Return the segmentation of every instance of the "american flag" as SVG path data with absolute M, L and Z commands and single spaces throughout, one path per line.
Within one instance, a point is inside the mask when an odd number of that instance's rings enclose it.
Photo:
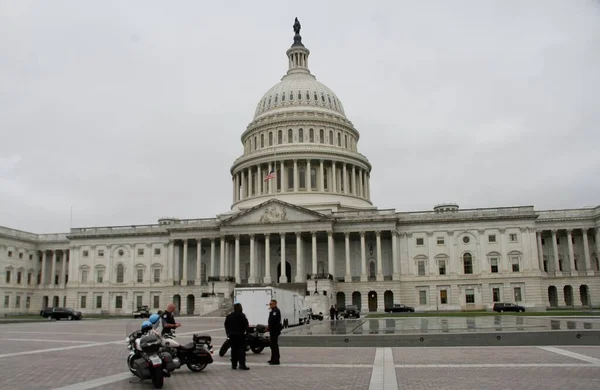
M 276 177 L 275 170 L 276 169 L 272 169 L 266 176 L 264 179 L 265 182 L 272 179 Z

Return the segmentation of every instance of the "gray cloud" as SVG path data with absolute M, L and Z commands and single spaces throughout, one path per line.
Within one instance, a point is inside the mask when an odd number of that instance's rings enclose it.
M 596 150 L 600 142 L 598 105 L 600 86 L 600 3 L 596 1 L 482 1 L 377 2 L 370 8 L 363 2 L 342 1 L 320 2 L 179 2 L 171 6 L 158 1 L 38 2 L 3 1 L 0 17 L 0 225 L 42 233 L 68 230 L 71 205 L 74 226 L 152 224 L 161 216 L 209 217 L 229 209 L 231 198 L 230 164 L 242 151 L 240 136 L 253 115 L 258 98 L 285 73 L 294 17 L 301 19 L 303 40 L 312 53 L 308 63 L 313 73 L 339 95 L 348 116 L 362 134 L 358 149 L 373 162 L 372 195 L 376 206 L 404 210 L 430 209 L 436 203 L 456 201 L 464 208 L 533 204 L 539 209 L 598 205 L 600 157 Z

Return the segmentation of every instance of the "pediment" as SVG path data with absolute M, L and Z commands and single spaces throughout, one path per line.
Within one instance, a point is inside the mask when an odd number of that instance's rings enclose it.
M 298 206 L 277 200 L 271 200 L 241 212 L 223 221 L 222 225 L 234 226 L 239 225 L 282 224 L 286 223 L 317 222 L 329 220 L 329 217 L 317 212 Z

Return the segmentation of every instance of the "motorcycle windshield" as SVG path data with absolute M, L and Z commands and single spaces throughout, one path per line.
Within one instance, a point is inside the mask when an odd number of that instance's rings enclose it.
M 156 322 L 153 327 L 153 331 L 158 335 L 160 336 L 162 333 L 163 328 L 163 324 L 162 320 L 160 320 Z

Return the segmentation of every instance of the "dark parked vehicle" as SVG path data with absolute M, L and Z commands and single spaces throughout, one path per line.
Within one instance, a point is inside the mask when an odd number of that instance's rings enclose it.
M 44 318 L 51 318 L 51 314 L 52 314 L 54 308 L 52 307 L 48 307 L 46 308 L 41 310 L 40 312 L 40 316 L 41 316 Z
M 521 306 L 511 303 L 495 303 L 493 307 L 493 311 L 498 312 L 525 312 L 525 307 Z
M 408 312 L 415 312 L 415 308 L 407 306 L 403 304 L 393 304 L 393 305 L 385 307 L 385 312 L 389 313 Z
M 52 313 L 49 316 L 49 318 L 57 320 L 65 319 L 72 320 L 81 320 L 82 318 L 82 313 L 78 311 L 74 311 L 73 309 L 69 308 L 62 308 L 58 307 L 53 309 Z
M 144 305 L 143 306 L 139 306 L 135 312 L 133 314 L 134 318 L 149 318 L 151 314 L 149 307 L 150 306 Z
M 343 314 L 344 318 L 360 318 L 360 312 L 359 308 L 355 305 L 350 305 L 346 306 Z

